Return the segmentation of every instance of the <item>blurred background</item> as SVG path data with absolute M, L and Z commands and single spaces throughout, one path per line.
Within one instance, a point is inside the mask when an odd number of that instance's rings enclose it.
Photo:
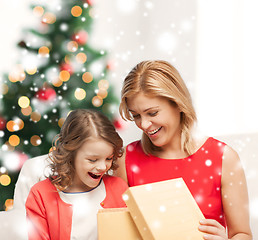
M 83 1 L 93 9 L 90 15 L 92 19 L 92 31 L 88 34 L 87 43 L 99 53 L 105 52 L 105 56 L 108 56 L 107 63 L 109 73 L 107 78 L 112 89 L 112 94 L 119 99 L 122 82 L 127 73 L 140 61 L 148 59 L 163 59 L 169 61 L 178 69 L 190 90 L 197 113 L 199 130 L 207 135 L 216 136 L 226 139 L 230 136 L 241 136 L 237 146 L 239 151 L 247 144 L 257 145 L 251 136 L 258 132 L 258 93 L 257 59 L 258 53 L 258 31 L 256 25 L 258 21 L 258 4 L 256 0 L 135 0 L 93 0 L 95 1 Z M 0 0 L 0 10 L 1 38 L 0 51 L 1 55 L 0 66 L 0 75 L 4 83 L 4 74 L 13 71 L 13 67 L 25 57 L 21 50 L 21 40 L 25 40 L 24 29 L 33 28 L 40 30 L 38 23 L 39 17 L 30 7 L 31 3 L 41 4 L 50 3 L 53 11 L 57 13 L 62 13 L 60 6 L 62 0 L 33 1 L 29 0 Z M 117 128 L 126 144 L 140 138 L 140 131 L 131 123 L 122 121 L 114 108 L 111 112 Z M 258 160 L 256 154 L 252 154 L 255 163 L 250 182 L 257 178 Z M 251 199 L 253 212 L 258 212 L 258 195 Z M 110 100 L 112 104 L 117 105 L 116 100 Z M 81 20 L 82 26 L 89 22 Z M 257 219 L 258 215 L 253 213 L 252 217 Z M 5 98 L 3 93 L 0 98 Z M 2 147 L 2 153 L 6 150 Z M 29 39 L 33 43 L 33 38 Z
M 185 0 L 113 0 L 109 1 L 99 0 L 94 0 L 94 17 L 93 29 L 90 40 L 96 48 L 108 50 L 110 59 L 112 59 L 114 66 L 114 70 L 110 79 L 115 83 L 117 96 L 120 96 L 120 89 L 123 79 L 130 69 L 141 60 L 150 59 L 165 59 L 177 67 L 190 89 L 198 116 L 199 128 L 209 135 L 218 135 L 242 133 L 258 131 L 258 111 L 254 104 L 258 102 L 258 85 L 256 68 L 258 51 L 257 41 L 258 33 L 256 28 L 258 3 L 254 0 L 228 0 L 224 1 L 200 0 L 189 1 Z M 0 72 L 7 72 L 19 59 L 20 54 L 16 47 L 17 43 L 21 38 L 22 29 L 33 26 L 37 20 L 29 7 L 32 0 L 0 0 L 1 37 L 0 51 L 1 56 Z M 133 135 L 131 127 L 122 134 L 126 144 L 134 139 L 137 132 Z M 57 6 L 59 1 L 55 0 L 53 4 Z

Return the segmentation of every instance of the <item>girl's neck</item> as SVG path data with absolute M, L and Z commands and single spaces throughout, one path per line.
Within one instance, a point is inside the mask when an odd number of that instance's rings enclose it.
M 67 188 L 64 192 L 67 193 L 78 193 L 89 192 L 95 189 L 101 184 L 102 180 L 102 178 L 99 183 L 96 187 L 92 188 L 91 188 L 86 185 L 81 185 L 73 184 Z

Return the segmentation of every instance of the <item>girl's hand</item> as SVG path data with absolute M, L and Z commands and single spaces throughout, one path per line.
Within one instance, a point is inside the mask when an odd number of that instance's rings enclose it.
M 211 219 L 204 219 L 200 221 L 199 231 L 203 232 L 204 233 L 203 238 L 206 240 L 228 240 L 227 234 L 225 229 L 220 223 L 215 220 Z

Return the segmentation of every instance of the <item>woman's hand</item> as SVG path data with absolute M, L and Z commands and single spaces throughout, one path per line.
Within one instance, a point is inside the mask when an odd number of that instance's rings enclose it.
M 204 219 L 200 221 L 199 231 L 203 232 L 204 233 L 203 238 L 206 240 L 228 240 L 227 234 L 225 229 L 220 223 L 215 220 L 211 219 Z

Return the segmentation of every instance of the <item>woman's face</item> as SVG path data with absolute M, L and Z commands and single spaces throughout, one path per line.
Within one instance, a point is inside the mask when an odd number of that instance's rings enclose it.
M 112 145 L 102 139 L 96 138 L 89 138 L 78 150 L 75 156 L 74 163 L 75 170 L 75 174 L 72 185 L 68 189 L 68 191 L 75 192 L 81 192 L 88 191 L 98 186 L 104 174 L 111 168 L 113 159 L 113 152 L 114 150 Z
M 139 94 L 127 99 L 127 105 L 130 112 L 138 128 L 139 128 L 147 135 L 154 145 L 160 147 L 164 149 L 173 145 L 176 141 L 180 140 L 181 133 L 180 116 L 180 112 L 179 108 L 175 106 L 170 102 L 166 99 L 161 97 L 151 97 L 146 95 L 140 92 Z

